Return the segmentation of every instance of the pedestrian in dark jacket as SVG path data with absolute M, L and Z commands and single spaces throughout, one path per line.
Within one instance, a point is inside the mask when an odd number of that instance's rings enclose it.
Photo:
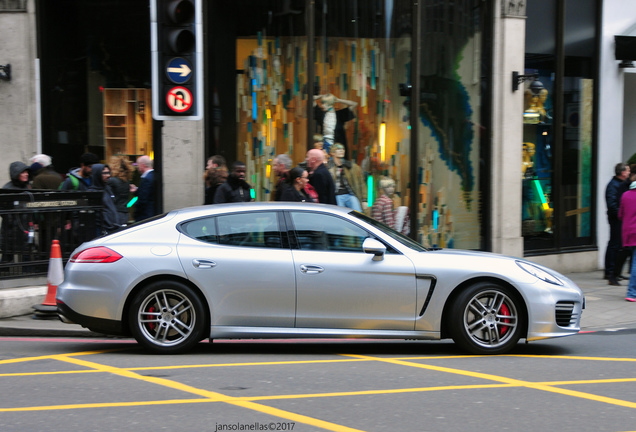
M 60 186 L 63 180 L 62 176 L 57 172 L 55 170 L 53 166 L 51 157 L 45 154 L 40 154 L 33 156 L 30 160 L 31 165 L 30 168 L 31 174 L 33 179 L 32 184 L 33 189 L 44 190 L 57 190 Z
M 135 221 L 138 222 L 155 216 L 157 213 L 155 206 L 155 187 L 153 161 L 149 156 L 144 155 L 137 158 L 137 168 L 141 175 L 140 183 L 138 188 L 130 188 L 137 195 L 138 199 L 135 205 Z
M 309 182 L 314 188 L 318 194 L 318 201 L 322 203 L 337 205 L 335 194 L 335 184 L 332 177 L 324 163 L 324 153 L 318 149 L 312 149 L 308 151 L 306 158 L 307 166 L 310 173 Z
M 124 225 L 128 223 L 129 217 L 129 210 L 127 206 L 130 199 L 130 182 L 132 178 L 133 170 L 132 164 L 127 156 L 112 156 L 110 159 L 111 176 L 108 183 L 114 195 L 114 200 L 118 216 L 117 220 L 119 225 Z
M 237 160 L 232 166 L 232 171 L 229 175 L 225 183 L 221 184 L 216 191 L 214 199 L 214 204 L 238 202 L 248 202 L 253 200 L 251 193 L 251 186 L 245 181 L 246 171 L 246 167 L 244 163 Z
M 87 191 L 91 183 L 91 170 L 93 164 L 99 163 L 99 159 L 94 153 L 85 153 L 80 158 L 80 167 L 71 169 L 67 175 L 67 177 L 60 187 L 61 190 L 66 191 Z
M 303 168 L 299 167 L 295 167 L 288 172 L 288 182 L 287 187 L 284 188 L 281 195 L 280 201 L 307 202 L 313 202 L 313 200 L 305 191 L 305 187 L 308 183 L 308 172 Z
M 629 176 L 630 172 L 628 165 L 624 163 L 618 163 L 615 167 L 615 175 L 610 181 L 607 186 L 605 195 L 607 208 L 608 221 L 610 225 L 610 236 L 605 255 L 605 277 L 608 281 L 609 285 L 614 285 L 619 286 L 620 284 L 616 278 L 620 275 L 616 273 L 615 265 L 617 256 L 622 246 L 621 233 L 621 222 L 618 216 L 621 199 L 620 193 L 621 185 Z
M 98 225 L 98 235 L 102 235 L 110 233 L 119 228 L 117 210 L 115 206 L 114 195 L 110 187 L 107 182 L 111 175 L 111 170 L 108 165 L 98 164 L 93 164 L 92 169 L 92 183 L 88 190 L 102 192 L 102 223 Z
M 16 161 L 11 163 L 9 167 L 10 181 L 5 184 L 2 188 L 5 189 L 22 189 L 26 190 L 31 188 L 29 184 L 29 167 L 24 163 L 20 161 Z
M 19 261 L 28 259 L 27 252 L 29 238 L 27 232 L 32 231 L 33 224 L 29 222 L 24 214 L 7 214 L 2 217 L 2 222 L 0 228 L 0 243 L 2 251 L 2 255 L 1 262 L 6 263 L 14 262 L 15 256 L 17 256 Z M 20 161 L 10 163 L 9 172 L 11 180 L 2 187 L 2 189 L 21 190 L 27 190 L 31 189 L 29 182 L 29 167 L 24 163 Z

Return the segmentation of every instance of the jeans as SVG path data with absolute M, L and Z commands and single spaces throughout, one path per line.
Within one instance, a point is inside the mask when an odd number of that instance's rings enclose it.
M 336 199 L 337 205 L 349 208 L 356 210 L 360 212 L 362 211 L 361 205 L 359 199 L 355 195 L 349 194 L 344 194 L 340 195 L 336 195 Z
M 636 260 L 634 260 L 633 252 L 632 250 L 631 268 L 629 282 L 626 297 L 631 298 L 636 298 Z

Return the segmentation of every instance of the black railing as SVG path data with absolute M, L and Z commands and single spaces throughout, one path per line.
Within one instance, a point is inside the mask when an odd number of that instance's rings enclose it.
M 2 220 L 0 228 L 0 280 L 27 277 L 42 276 L 47 274 L 52 240 L 59 240 L 63 262 L 68 260 L 73 250 L 82 243 L 97 237 L 102 215 L 102 192 L 23 191 L 1 189 L 0 194 L 0 216 Z

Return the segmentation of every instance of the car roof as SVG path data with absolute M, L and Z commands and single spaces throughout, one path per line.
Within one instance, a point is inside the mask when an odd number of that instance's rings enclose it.
M 295 210 L 318 211 L 327 212 L 333 214 L 347 215 L 352 209 L 333 205 L 313 203 L 291 202 L 243 202 L 241 203 L 232 203 L 196 206 L 173 210 L 171 213 L 177 213 L 177 217 L 181 219 L 194 218 L 202 216 L 232 212 L 276 211 L 281 210 Z

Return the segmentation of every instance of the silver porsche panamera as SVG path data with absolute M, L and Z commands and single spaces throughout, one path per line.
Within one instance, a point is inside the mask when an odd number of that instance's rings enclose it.
M 465 351 L 480 354 L 499 354 L 511 350 L 522 337 L 529 341 L 578 333 L 584 298 L 581 290 L 569 279 L 549 269 L 521 259 L 480 252 L 457 250 L 430 250 L 365 215 L 343 207 L 302 203 L 244 203 L 194 207 L 170 212 L 77 247 L 66 266 L 64 282 L 57 289 L 58 313 L 63 321 L 80 324 L 96 332 L 117 335 L 131 335 L 143 346 L 157 353 L 182 353 L 203 339 L 300 338 L 385 338 L 433 340 L 451 338 Z

